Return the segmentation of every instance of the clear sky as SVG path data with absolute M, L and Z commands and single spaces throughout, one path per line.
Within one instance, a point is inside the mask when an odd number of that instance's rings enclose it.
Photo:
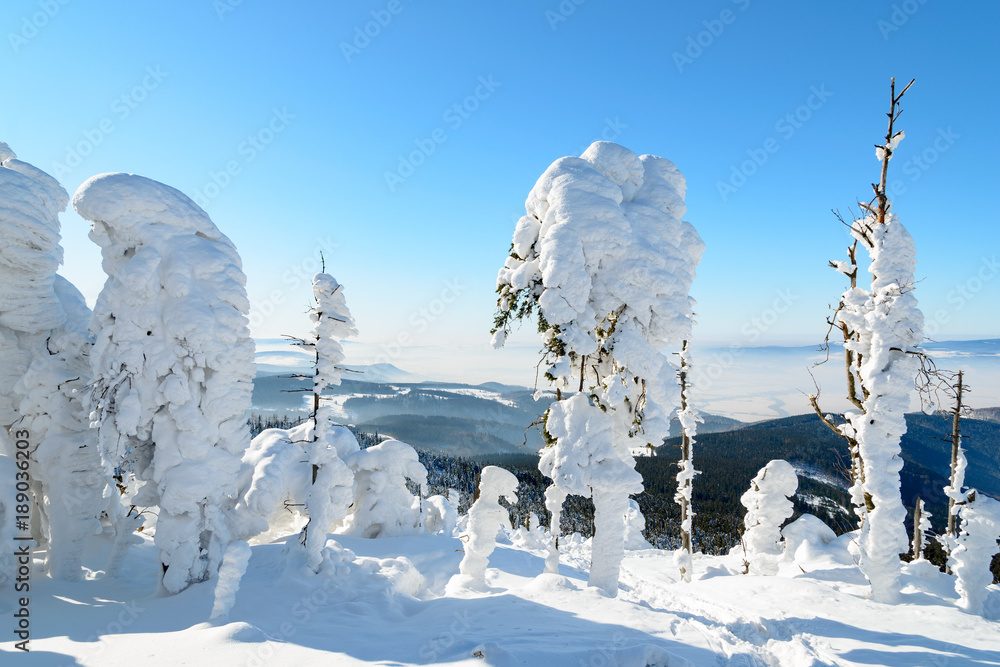
M 827 305 L 836 301 L 844 283 L 825 263 L 842 257 L 849 238 L 830 211 L 867 198 L 879 172 L 873 146 L 884 134 L 890 76 L 918 81 L 906 96 L 900 125 L 907 135 L 892 163 L 896 210 L 915 238 L 919 255 L 919 300 L 939 339 L 1000 337 L 1000 267 L 991 263 L 1000 252 L 996 199 L 1000 142 L 997 132 L 1000 3 L 932 0 L 813 2 L 614 2 L 586 0 L 515 2 L 384 0 L 329 3 L 221 0 L 131 1 L 7 0 L 0 9 L 5 36 L 0 52 L 6 101 L 0 109 L 1 136 L 22 158 L 56 175 L 71 193 L 92 174 L 113 171 L 137 172 L 177 187 L 199 201 L 241 251 L 249 283 L 255 337 L 305 332 L 309 277 L 323 248 L 328 270 L 342 282 L 361 331 L 358 360 L 447 365 L 452 376 L 483 380 L 531 359 L 487 352 L 496 276 L 527 193 L 548 164 L 601 138 L 672 159 L 688 178 L 688 217 L 708 244 L 693 291 L 700 321 L 696 334 L 703 343 L 752 345 L 814 342 L 823 337 Z M 86 224 L 70 211 L 63 216 L 66 274 L 93 302 L 104 279 Z M 514 342 L 536 346 L 530 329 Z

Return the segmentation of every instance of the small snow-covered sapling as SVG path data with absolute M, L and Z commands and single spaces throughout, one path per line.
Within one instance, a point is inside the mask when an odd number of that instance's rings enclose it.
M 469 510 L 469 520 L 465 554 L 460 565 L 459 581 L 469 588 L 482 589 L 486 587 L 485 575 L 489 559 L 496 546 L 496 536 L 500 528 L 511 529 L 508 510 L 498 503 L 501 496 L 511 503 L 517 503 L 518 480 L 511 472 L 495 466 L 487 466 L 482 470 L 479 488 L 479 497 Z
M 748 509 L 744 520 L 745 528 L 743 543 L 745 551 L 745 574 L 777 574 L 777 562 L 783 551 L 780 528 L 782 524 L 793 512 L 793 503 L 788 499 L 796 493 L 798 482 L 794 468 L 785 460 L 771 460 L 752 481 L 750 489 L 741 497 L 741 503 Z

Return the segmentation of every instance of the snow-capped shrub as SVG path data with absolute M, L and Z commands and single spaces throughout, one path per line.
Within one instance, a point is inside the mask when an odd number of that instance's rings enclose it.
M 797 491 L 798 481 L 794 468 L 784 460 L 771 460 L 752 481 L 750 488 L 741 498 L 740 502 L 748 510 L 744 519 L 745 531 L 743 537 L 743 545 L 746 551 L 746 568 L 748 573 L 769 575 L 777 573 L 777 563 L 783 552 L 781 524 L 793 514 L 793 504 L 790 499 Z
M 559 560 L 559 541 L 561 534 L 561 516 L 564 503 L 568 494 L 556 484 L 551 484 L 544 492 L 546 509 L 551 513 L 549 530 L 550 534 L 550 542 L 545 567 L 545 573 L 558 574 Z
M 345 461 L 355 475 L 355 491 L 352 509 L 344 521 L 341 533 L 369 538 L 388 537 L 414 534 L 421 531 L 421 500 L 410 493 L 406 486 L 407 479 L 423 487 L 427 481 L 427 471 L 419 461 L 417 453 L 410 445 L 396 440 L 388 440 L 379 444 L 354 453 L 346 457 Z
M 324 453 L 323 465 L 327 467 L 322 485 L 317 474 L 317 492 L 322 490 L 324 496 L 317 495 L 312 501 L 326 514 L 315 519 L 328 531 L 335 522 L 344 518 L 353 499 L 353 474 L 342 460 L 360 449 L 353 434 L 347 427 L 336 427 L 327 430 L 323 447 L 316 447 L 312 441 L 313 425 L 307 422 L 289 429 L 266 429 L 254 438 L 242 459 L 246 465 L 241 480 L 240 500 L 231 523 L 232 537 L 244 541 L 268 530 L 294 532 L 301 530 L 310 517 L 308 507 L 313 491 L 313 453 L 319 451 Z
M 660 351 L 689 337 L 693 315 L 689 289 L 704 246 L 693 227 L 680 219 L 684 212 L 684 178 L 670 161 L 650 155 L 639 156 L 615 143 L 595 142 L 579 157 L 560 158 L 545 171 L 528 196 L 525 215 L 516 225 L 510 254 L 496 279 L 499 296 L 493 330 L 495 347 L 503 344 L 514 323 L 537 312 L 544 345 L 545 377 L 563 391 L 582 390 L 583 400 L 569 404 L 583 411 L 579 418 L 588 423 L 590 410 L 609 411 L 607 440 L 591 446 L 584 438 L 573 437 L 574 446 L 603 449 L 607 443 L 622 466 L 634 470 L 633 452 L 660 445 L 669 432 L 669 421 L 678 399 L 674 368 Z M 624 487 L 598 483 L 601 489 L 583 493 L 595 502 L 595 547 L 591 583 L 615 595 L 628 494 L 641 491 L 641 478 L 635 473 Z M 545 426 L 555 448 L 568 449 L 558 433 L 568 407 L 549 411 Z M 564 480 L 576 471 L 568 466 L 560 471 Z M 598 468 L 582 474 L 594 480 Z M 552 454 L 560 460 L 569 454 Z
M 88 357 L 91 341 L 86 327 L 91 314 L 80 292 L 55 272 L 62 260 L 58 214 L 65 210 L 70 197 L 54 178 L 17 158 L 6 144 L 0 143 L 0 425 L 26 434 L 32 466 L 35 536 L 46 553 L 49 575 L 65 579 L 82 579 L 82 554 L 87 538 L 101 531 L 100 516 L 113 504 L 106 473 L 83 399 L 91 378 Z
M 958 606 L 970 613 L 982 615 L 987 594 L 987 587 L 993 582 L 993 575 L 990 569 L 991 560 L 997 552 L 997 542 L 1000 537 L 1000 502 L 972 490 L 968 494 L 968 499 L 960 508 L 961 528 L 949 561 L 952 571 L 956 576 L 956 590 L 959 596 Z
M 516 476 L 504 469 L 494 466 L 487 466 L 482 469 L 479 487 L 479 496 L 469 511 L 469 520 L 463 558 L 460 564 L 460 573 L 458 581 L 464 586 L 475 589 L 482 589 L 486 587 L 485 577 L 489 559 L 496 546 L 497 533 L 502 528 L 511 530 L 510 517 L 507 509 L 500 505 L 499 499 L 503 498 L 510 503 L 516 503 L 518 482 Z
M 638 504 L 635 500 L 629 499 L 628 506 L 625 517 L 625 549 L 630 550 L 636 550 L 649 549 L 653 548 L 645 538 L 643 534 L 645 527 L 645 518 L 642 514 Z
M 440 495 L 433 495 L 425 499 L 423 504 L 424 510 L 424 530 L 430 534 L 443 534 L 447 536 L 452 535 L 458 523 L 459 517 L 457 507 L 447 497 Z
M 830 544 L 836 537 L 836 533 L 825 523 L 817 517 L 811 514 L 804 514 L 781 529 L 781 536 L 784 542 L 784 560 L 793 560 L 800 558 L 808 561 L 810 557 L 809 550 Z M 803 553 L 798 553 L 801 547 Z
M 235 246 L 194 202 L 175 189 L 138 175 L 115 173 L 92 177 L 81 186 L 72 200 L 76 211 L 94 224 L 89 236 L 101 249 L 107 281 L 97 301 L 92 326 L 96 339 L 91 356 L 94 378 L 94 415 L 104 456 L 111 466 L 121 465 L 147 483 L 142 493 L 160 507 L 154 536 L 164 568 L 162 584 L 171 593 L 216 574 L 230 537 L 225 521 L 236 502 L 242 455 L 250 442 L 247 417 L 251 403 L 254 347 L 248 331 L 246 281 Z

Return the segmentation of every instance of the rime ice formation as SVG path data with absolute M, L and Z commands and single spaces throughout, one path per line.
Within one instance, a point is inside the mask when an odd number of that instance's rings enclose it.
M 410 535 L 421 532 L 421 500 L 410 493 L 406 486 L 407 479 L 423 487 L 427 481 L 427 471 L 418 459 L 417 453 L 411 446 L 396 440 L 387 440 L 348 456 L 345 461 L 355 475 L 355 495 L 352 509 L 344 521 L 342 533 L 370 538 Z
M 518 480 L 511 472 L 495 466 L 487 466 L 482 469 L 479 487 L 479 497 L 469 510 L 468 537 L 464 547 L 464 555 L 459 568 L 458 581 L 466 587 L 481 590 L 486 588 L 486 572 L 490 555 L 495 551 L 497 532 L 503 528 L 511 530 L 510 518 L 507 509 L 500 505 L 499 499 L 504 498 L 510 503 L 517 503 Z
M 93 177 L 80 186 L 72 201 L 77 213 L 94 224 L 89 236 L 101 249 L 107 281 L 98 299 L 91 327 L 97 338 L 90 358 L 95 379 L 94 408 L 103 453 L 110 465 L 123 464 L 145 482 L 144 497 L 160 507 L 155 536 L 164 570 L 163 586 L 172 593 L 215 575 L 231 537 L 225 521 L 236 501 L 241 457 L 249 445 L 248 416 L 254 370 L 254 345 L 248 333 L 246 283 L 237 249 L 196 204 L 176 189 L 137 175 L 111 172 Z
M 770 575 L 777 573 L 777 563 L 783 552 L 781 524 L 793 514 L 793 504 L 789 498 L 795 494 L 798 486 L 798 479 L 793 467 L 784 460 L 771 460 L 752 481 L 750 489 L 739 500 L 747 510 L 744 520 L 745 530 L 743 537 L 749 573 Z

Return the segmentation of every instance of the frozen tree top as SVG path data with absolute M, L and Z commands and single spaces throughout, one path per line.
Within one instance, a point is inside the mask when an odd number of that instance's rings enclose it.
M 521 299 L 536 300 L 542 316 L 565 344 L 568 353 L 590 354 L 598 348 L 598 328 L 608 329 L 612 314 L 616 321 L 613 338 L 608 344 L 614 357 L 644 378 L 656 374 L 660 365 L 653 357 L 659 348 L 678 343 L 690 334 L 693 302 L 688 295 L 704 246 L 693 226 L 683 220 L 685 179 L 670 160 L 650 155 L 639 156 L 614 142 L 595 142 L 579 157 L 564 157 L 554 162 L 540 177 L 526 200 L 526 215 L 520 219 L 514 231 L 511 255 L 497 277 L 501 295 L 494 346 L 502 346 L 511 320 L 522 316 Z
M 94 176 L 80 186 L 73 198 L 73 206 L 82 217 L 95 222 L 95 233 L 98 223 L 112 227 L 120 234 L 130 232 L 135 235 L 134 240 L 140 243 L 148 241 L 155 229 L 193 230 L 211 240 L 219 239 L 222 235 L 206 213 L 188 197 L 173 187 L 139 175 L 123 173 L 107 173 Z M 103 246 L 100 235 L 94 241 Z
M 516 493 L 519 482 L 514 474 L 502 468 L 495 466 L 487 466 L 482 469 L 479 489 L 481 498 L 488 498 L 491 503 L 502 496 L 512 503 L 517 503 Z
M 60 241 L 58 214 L 65 210 L 69 196 L 56 180 L 43 171 L 18 159 L 7 144 L 0 143 L 0 324 L 19 331 L 38 332 L 59 326 L 66 319 L 53 285 L 57 269 L 63 257 Z

